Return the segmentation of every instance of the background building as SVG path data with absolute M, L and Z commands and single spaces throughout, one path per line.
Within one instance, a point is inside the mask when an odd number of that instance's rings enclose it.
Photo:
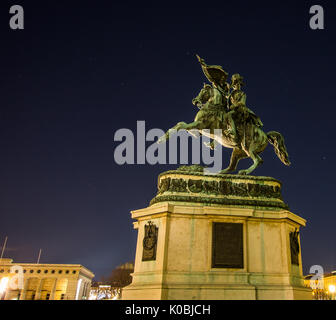
M 313 284 L 311 281 L 314 275 L 309 275 L 305 276 L 304 282 L 306 287 L 311 287 L 313 290 L 312 294 L 313 294 L 314 299 L 319 300 L 336 300 L 336 271 L 332 271 L 334 272 L 328 273 L 323 275 L 323 277 L 320 281 L 321 281 L 321 286 L 318 286 L 320 280 L 314 280 Z
M 88 299 L 90 291 L 92 279 L 94 275 L 91 271 L 81 265 L 75 264 L 45 264 L 13 263 L 13 259 L 0 259 L 0 299 L 5 300 L 82 300 Z

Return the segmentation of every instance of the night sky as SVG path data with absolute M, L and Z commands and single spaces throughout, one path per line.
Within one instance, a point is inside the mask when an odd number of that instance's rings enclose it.
M 8 236 L 8 249 L 4 254 L 18 262 L 35 262 L 42 247 L 41 263 L 79 263 L 93 271 L 98 279 L 120 264 L 134 259 L 137 232 L 133 229 L 130 211 L 146 207 L 155 195 L 158 174 L 178 165 L 117 165 L 114 160 L 114 150 L 119 143 L 114 141 L 114 132 L 120 128 L 136 129 L 136 121 L 145 120 L 147 130 L 154 128 L 168 129 L 180 121 L 192 122 L 197 112 L 191 101 L 198 93 L 206 80 L 195 57 L 196 52 L 209 63 L 221 65 L 231 74 L 239 72 L 245 79 L 248 106 L 263 120 L 265 131 L 279 131 L 284 135 L 292 166 L 287 168 L 279 161 L 270 145 L 263 154 L 264 165 L 254 171 L 255 175 L 271 176 L 283 181 L 283 196 L 291 211 L 308 220 L 301 233 L 304 273 L 314 264 L 322 265 L 326 271 L 336 270 L 335 236 L 336 214 L 335 210 L 336 152 L 335 144 L 336 6 L 334 1 L 225 1 L 181 2 L 74 1 L 2 1 L 0 6 L 1 66 L 0 87 L 0 243 Z M 325 12 L 325 30 L 314 31 L 309 28 L 309 7 L 314 4 L 323 5 Z M 9 28 L 9 6 L 20 3 L 25 10 L 25 29 L 14 31 Z M 238 169 L 243 169 L 250 165 L 250 160 L 242 160 Z M 229 160 L 231 149 L 224 151 L 225 168 Z

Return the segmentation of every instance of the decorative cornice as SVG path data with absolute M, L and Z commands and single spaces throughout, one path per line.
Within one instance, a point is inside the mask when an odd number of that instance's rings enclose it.
M 271 177 L 266 177 L 239 175 L 227 175 L 221 174 L 215 175 L 203 174 L 200 170 L 199 166 L 185 167 L 161 173 L 158 178 L 158 192 L 156 196 L 149 204 L 152 205 L 161 202 L 181 202 L 210 205 L 222 205 L 251 207 L 288 209 L 288 207 L 283 201 L 281 193 L 281 182 Z

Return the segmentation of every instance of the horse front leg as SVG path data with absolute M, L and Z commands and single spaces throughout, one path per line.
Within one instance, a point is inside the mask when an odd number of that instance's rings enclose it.
M 158 139 L 157 143 L 161 143 L 169 139 L 171 134 L 172 134 L 177 131 L 183 129 L 184 126 L 187 125 L 185 122 L 179 122 L 178 124 L 171 128 L 162 136 Z
M 188 124 L 184 122 L 180 122 L 176 125 L 167 131 L 163 136 L 159 138 L 157 142 L 160 143 L 161 143 L 169 139 L 171 135 L 180 130 L 186 130 L 191 134 L 196 137 L 196 134 L 191 131 L 196 130 L 198 130 L 198 128 L 200 124 L 198 121 L 195 121 L 195 122 Z

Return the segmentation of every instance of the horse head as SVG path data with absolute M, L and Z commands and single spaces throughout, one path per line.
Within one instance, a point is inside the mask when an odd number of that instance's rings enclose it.
M 213 89 L 210 85 L 204 83 L 204 85 L 197 97 L 195 97 L 192 101 L 192 103 L 196 106 L 200 108 L 211 98 Z

